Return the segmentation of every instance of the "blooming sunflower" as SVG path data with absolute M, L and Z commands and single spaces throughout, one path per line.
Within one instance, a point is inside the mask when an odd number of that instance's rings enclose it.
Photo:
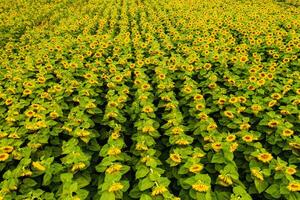
M 265 163 L 266 163 L 270 162 L 273 158 L 273 156 L 269 153 L 260 153 L 257 157 L 257 159 Z

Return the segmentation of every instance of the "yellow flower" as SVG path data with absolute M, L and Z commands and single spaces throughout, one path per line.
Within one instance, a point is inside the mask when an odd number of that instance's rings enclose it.
M 52 119 L 55 119 L 60 115 L 56 112 L 54 111 L 49 114 Z
M 202 153 L 198 152 L 200 153 L 195 153 L 191 156 L 194 158 L 202 158 L 206 155 L 203 153 Z
M 229 118 L 232 119 L 234 118 L 234 114 L 230 111 L 224 111 L 224 115 Z
M 0 150 L 5 153 L 11 153 L 14 149 L 14 147 L 12 146 L 3 146 L 5 147 L 1 147 Z
M 85 166 L 85 163 L 81 162 L 74 164 L 72 167 L 71 171 L 73 172 L 77 170 L 81 170 L 81 169 L 85 168 L 86 164 Z
M 281 134 L 283 136 L 288 137 L 294 134 L 294 131 L 290 129 L 284 129 Z
M 142 110 L 143 112 L 148 113 L 152 113 L 154 111 L 152 107 L 150 106 L 145 106 Z
M 0 153 L 0 161 L 4 161 L 8 159 L 9 158 L 9 154 L 7 153 Z
M 240 129 L 243 130 L 247 130 L 251 127 L 250 124 L 246 123 L 242 123 L 241 125 L 240 123 Z
M 189 167 L 189 171 L 193 173 L 197 173 L 201 171 L 204 167 L 202 164 L 193 164 L 193 165 Z
M 215 142 L 211 144 L 211 148 L 212 147 L 214 151 L 219 152 L 222 148 L 222 144 L 219 142 Z
M 253 141 L 253 139 L 254 139 L 252 135 L 247 134 L 241 138 L 243 139 L 242 140 L 249 143 Z
M 156 187 L 152 190 L 152 191 L 151 195 L 154 196 L 160 195 L 163 194 L 163 193 L 168 191 L 168 189 L 164 186 L 158 186 Z
M 122 165 L 120 164 L 113 164 L 113 165 L 106 169 L 106 171 L 108 174 L 112 174 L 112 173 L 120 171 L 122 169 Z
M 277 100 L 272 100 L 268 103 L 268 107 L 272 107 L 276 105 L 277 104 Z
M 232 185 L 233 183 L 233 182 L 230 176 L 226 175 L 219 175 L 218 178 L 218 183 L 221 185 L 226 187 Z
M 32 94 L 32 91 L 30 89 L 26 89 L 23 91 L 23 95 L 28 95 Z
M 135 149 L 141 151 L 147 151 L 148 149 L 148 148 L 145 144 L 141 143 L 137 143 Z
M 0 135 L 0 139 L 5 137 L 9 134 L 2 132 L 1 132 Z
M 199 119 L 204 120 L 204 121 L 208 119 L 208 115 L 204 113 L 199 113 L 198 116 Z
M 244 63 L 248 61 L 248 57 L 244 55 L 245 56 L 241 56 L 240 58 L 240 62 Z
M 272 128 L 277 127 L 279 123 L 277 120 L 270 120 L 272 121 L 268 122 L 268 126 Z
M 192 92 L 192 87 L 190 86 L 184 86 L 183 90 L 185 94 L 186 92 L 188 94 Z
M 287 167 L 285 171 L 285 173 L 290 174 L 288 175 L 292 175 L 296 173 L 297 172 L 296 167 Z
M 288 190 L 294 192 L 299 192 L 300 190 L 300 183 L 295 181 L 292 182 L 291 181 L 287 187 Z
M 259 160 L 265 163 L 266 163 L 270 162 L 273 158 L 271 154 L 269 153 L 262 153 L 258 155 L 257 158 Z
M 235 142 L 231 144 L 230 147 L 230 152 L 234 152 L 238 147 L 239 144 Z
M 278 100 L 282 97 L 281 94 L 277 93 L 273 93 L 271 96 L 273 99 Z
M 107 154 L 108 152 L 108 155 L 113 156 L 117 155 L 121 153 L 121 149 L 117 147 L 112 147 L 108 150 Z
M 187 145 L 191 143 L 187 140 L 184 139 L 180 139 L 175 142 L 175 143 L 179 145 Z
M 174 127 L 174 129 L 173 127 L 171 131 L 173 135 L 178 135 L 183 133 L 184 131 L 182 128 L 178 127 Z
M 201 103 L 199 103 L 195 105 L 196 110 L 199 110 L 197 111 L 204 109 L 205 107 L 205 105 Z
M 260 105 L 254 104 L 251 106 L 252 111 L 255 113 L 256 113 L 262 110 L 262 107 Z
M 25 112 L 25 115 L 30 118 L 34 116 L 35 114 L 35 112 L 31 110 L 29 110 Z
M 211 131 L 216 129 L 217 127 L 218 126 L 214 123 L 210 123 L 207 127 L 207 131 Z
M 217 105 L 224 105 L 226 101 L 226 99 L 224 98 L 219 98 L 217 103 L 219 104 Z
M 236 137 L 235 135 L 231 134 L 229 134 L 226 138 L 227 143 L 228 142 L 232 142 L 235 141 Z
M 120 135 L 119 131 L 115 131 L 111 133 L 111 138 L 115 140 L 119 138 L 120 136 Z
M 90 132 L 86 130 L 81 130 L 77 131 L 76 135 L 80 137 L 86 137 L 90 135 Z
M 140 87 L 144 90 L 149 90 L 150 88 L 150 86 L 147 82 L 146 84 L 144 84 Z
M 229 100 L 229 102 L 233 104 L 238 102 L 239 99 L 236 97 L 231 97 Z
M 123 189 L 124 187 L 124 185 L 122 183 L 118 182 L 117 183 L 113 183 L 109 188 L 108 191 L 111 192 L 115 192 Z
M 252 170 L 251 168 L 251 174 L 255 177 L 262 181 L 264 180 L 264 179 L 263 175 L 259 169 L 257 169 L 253 168 Z
M 39 162 L 32 162 L 32 166 L 38 170 L 40 171 L 44 171 L 47 169 Z
M 13 102 L 13 100 L 9 98 L 10 99 L 6 99 L 5 102 L 5 104 L 8 106 L 12 104 Z
M 25 176 L 31 176 L 32 174 L 33 173 L 29 170 L 26 170 L 22 171 L 22 172 L 20 176 L 24 177 Z
M 192 189 L 193 189 L 199 192 L 207 192 L 209 189 L 211 187 L 205 184 L 199 183 L 194 184 L 192 185 Z
M 291 142 L 288 144 L 292 147 L 296 149 L 300 149 L 300 144 L 295 142 Z
M 199 94 L 197 94 L 193 97 L 195 101 L 198 101 L 203 99 L 203 95 Z
M 175 153 L 171 154 L 170 153 L 170 158 L 173 162 L 178 163 L 182 162 L 181 161 L 181 156 L 179 154 Z
M 145 133 L 150 133 L 156 130 L 155 129 L 153 126 L 145 126 L 142 128 L 142 132 Z

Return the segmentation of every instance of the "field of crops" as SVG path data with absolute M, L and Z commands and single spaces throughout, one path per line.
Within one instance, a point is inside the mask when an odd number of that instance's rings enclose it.
M 300 8 L 297 1 L 280 2 L 273 0 L 71 0 L 0 0 L 0 200 L 113 200 L 118 199 L 165 200 L 250 200 L 277 199 L 300 200 Z

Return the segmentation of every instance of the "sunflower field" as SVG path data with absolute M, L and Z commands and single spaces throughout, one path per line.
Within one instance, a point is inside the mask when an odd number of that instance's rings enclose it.
M 300 200 L 300 5 L 298 0 L 277 1 L 273 0 L 70 0 L 0 0 L 0 200 L 135 200 L 244 200 L 277 199 Z

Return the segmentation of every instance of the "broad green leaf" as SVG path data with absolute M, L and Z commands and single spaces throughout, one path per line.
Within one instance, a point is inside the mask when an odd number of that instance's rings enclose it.
M 149 172 L 150 171 L 149 168 L 143 165 L 141 166 L 140 166 L 136 172 L 136 179 L 139 179 L 145 177 Z
M 147 177 L 148 178 L 145 178 L 139 181 L 138 186 L 141 191 L 143 191 L 148 189 L 152 187 L 155 183 L 156 182 L 152 181 Z
M 101 200 L 115 200 L 115 196 L 114 193 L 106 191 L 102 193 L 100 199 Z

